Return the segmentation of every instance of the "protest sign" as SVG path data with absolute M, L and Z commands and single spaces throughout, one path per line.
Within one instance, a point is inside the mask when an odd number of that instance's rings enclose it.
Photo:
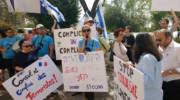
M 107 92 L 108 90 L 107 78 L 105 68 L 104 55 L 102 51 L 97 51 L 99 52 L 90 52 L 86 54 L 81 53 L 67 54 L 63 55 L 62 60 L 63 71 L 64 87 L 65 91 L 82 92 Z
M 54 35 L 55 45 L 56 59 L 59 60 L 61 59 L 62 54 L 71 53 L 77 53 L 78 49 L 78 45 L 80 37 L 81 37 L 81 33 L 79 32 L 82 32 L 78 29 L 71 28 L 68 28 L 64 29 L 60 29 L 54 30 Z
M 15 100 L 41 100 L 45 98 L 46 96 L 52 92 L 57 88 L 63 83 L 62 76 L 62 74 L 58 69 L 50 58 L 50 57 L 46 55 L 33 63 L 22 71 L 18 73 L 3 83 L 3 85 L 10 94 Z
M 152 0 L 152 8 L 151 6 L 152 11 L 171 11 L 172 8 L 174 11 L 180 11 L 180 5 L 179 7 L 180 1 L 180 0 Z
M 116 86 L 115 84 L 115 89 L 116 93 L 115 100 L 144 100 L 144 78 L 143 73 L 142 73 L 136 69 L 132 67 L 125 67 L 122 62 L 122 60 L 121 60 L 115 56 L 114 57 L 114 71 L 115 75 L 114 79 Z

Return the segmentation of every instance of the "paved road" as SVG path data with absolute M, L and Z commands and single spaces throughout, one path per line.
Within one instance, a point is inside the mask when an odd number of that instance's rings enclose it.
M 62 97 L 64 96 L 58 95 L 62 93 L 59 92 L 59 94 L 57 93 L 50 96 L 45 99 L 46 100 L 86 100 L 84 98 L 84 94 L 82 93 L 78 95 L 74 96 L 71 95 L 75 93 L 69 93 L 71 92 L 65 93 L 64 92 L 65 98 L 66 99 L 62 99 Z M 95 93 L 95 100 L 114 100 L 112 96 L 109 95 L 109 93 Z M 7 91 L 5 91 L 1 86 L 0 88 L 0 100 L 13 100 L 9 94 L 8 95 Z
M 51 97 L 44 99 L 47 100 L 85 100 L 83 94 L 75 95 L 77 96 L 72 96 L 73 93 L 65 93 L 65 95 L 66 99 L 60 99 L 62 98 L 58 95 L 55 95 Z M 107 93 L 96 93 L 95 96 L 95 100 L 115 100 L 113 98 L 107 95 Z M 0 100 L 14 100 L 9 96 L 10 95 L 6 92 L 0 94 L 4 94 L 0 96 Z

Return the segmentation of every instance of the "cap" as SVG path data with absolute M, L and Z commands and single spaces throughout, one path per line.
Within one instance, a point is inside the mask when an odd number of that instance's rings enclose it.
M 36 27 L 36 29 L 43 28 L 44 28 L 44 25 L 42 24 L 37 24 Z
M 93 21 L 92 17 L 87 17 L 86 19 L 85 17 L 84 24 L 87 24 L 85 23 L 90 22 L 94 23 L 94 19 Z

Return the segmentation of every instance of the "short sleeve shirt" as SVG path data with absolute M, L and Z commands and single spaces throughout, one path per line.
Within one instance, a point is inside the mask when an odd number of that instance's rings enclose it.
M 100 48 L 99 42 L 97 40 L 93 39 L 88 40 L 87 43 L 85 43 L 85 40 L 84 39 L 82 39 L 79 41 L 79 45 L 78 46 L 79 48 L 85 48 L 86 51 L 95 51 Z M 86 44 L 86 45 L 85 45 Z

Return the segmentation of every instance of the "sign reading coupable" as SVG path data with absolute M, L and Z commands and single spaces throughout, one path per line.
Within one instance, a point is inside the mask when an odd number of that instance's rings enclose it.
M 49 56 L 46 55 L 33 63 L 22 71 L 18 73 L 3 83 L 3 85 L 10 94 L 15 100 L 41 100 L 43 99 L 57 88 L 63 83 L 62 74 L 58 69 Z

